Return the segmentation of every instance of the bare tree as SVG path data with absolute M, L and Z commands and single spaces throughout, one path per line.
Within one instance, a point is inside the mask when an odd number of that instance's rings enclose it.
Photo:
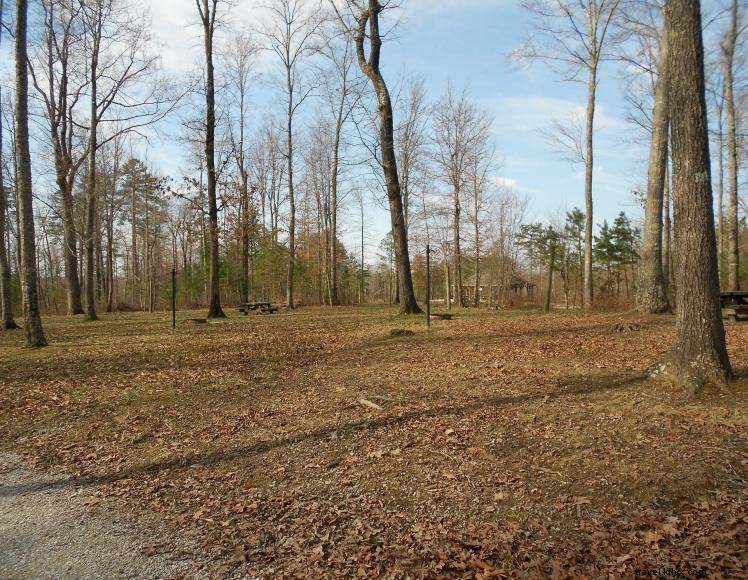
M 724 103 L 727 125 L 728 194 L 728 217 L 727 221 L 728 253 L 728 289 L 732 291 L 740 290 L 739 262 L 739 233 L 738 210 L 738 139 L 737 130 L 734 67 L 736 47 L 740 33 L 743 32 L 738 5 L 738 0 L 732 0 L 730 11 L 730 23 L 722 48 L 724 59 Z
M 204 38 L 204 50 L 206 61 L 206 85 L 205 89 L 206 109 L 205 141 L 204 146 L 207 171 L 207 186 L 210 250 L 210 281 L 208 318 L 222 318 L 226 316 L 221 307 L 220 288 L 220 267 L 218 213 L 216 189 L 217 177 L 215 158 L 215 134 L 216 124 L 215 101 L 215 87 L 213 54 L 214 38 L 217 22 L 217 11 L 220 0 L 195 0 L 203 28 Z
M 356 0 L 347 0 L 348 15 L 344 15 L 336 8 L 338 15 L 343 23 L 350 22 L 349 30 L 355 39 L 357 59 L 362 72 L 368 77 L 377 95 L 379 122 L 379 146 L 381 150 L 381 161 L 389 205 L 400 300 L 400 311 L 404 314 L 423 313 L 416 301 L 411 275 L 407 235 L 404 216 L 401 190 L 394 144 L 394 127 L 392 103 L 388 88 L 380 69 L 382 38 L 380 30 L 380 15 L 388 6 L 389 2 L 382 3 L 378 0 L 369 0 L 363 3 Z M 367 39 L 369 46 L 369 53 L 367 58 L 366 49 Z
M 475 290 L 473 297 L 473 306 L 477 308 L 480 304 L 481 270 L 480 266 L 482 254 L 481 250 L 483 241 L 481 235 L 482 216 L 490 202 L 490 195 L 491 191 L 488 172 L 495 168 L 495 152 L 493 146 L 487 138 L 478 143 L 472 154 L 468 168 L 469 174 L 468 185 L 470 194 L 472 210 L 469 215 L 469 220 L 473 228 L 474 266 Z
M 714 152 L 712 157 L 716 157 L 717 217 L 717 245 L 718 267 L 720 273 L 721 287 L 724 276 L 723 265 L 725 241 L 724 204 L 724 190 L 725 186 L 724 179 L 725 121 L 724 116 L 725 101 L 724 80 L 721 75 L 714 73 L 720 68 L 714 67 L 711 75 L 707 75 L 707 93 L 710 97 L 709 102 L 712 108 L 712 135 L 714 139 Z
M 1 314 L 0 328 L 6 330 L 17 329 L 18 326 L 13 317 L 12 304 L 12 281 L 10 265 L 8 257 L 6 226 L 7 218 L 7 196 L 4 184 L 3 172 L 0 168 L 0 286 Z M 2 129 L 0 126 L 0 159 L 2 155 Z
M 356 55 L 350 37 L 344 36 L 341 38 L 328 38 L 322 52 L 331 65 L 327 75 L 325 75 L 325 101 L 334 124 L 330 173 L 329 234 L 328 246 L 329 260 L 329 296 L 330 306 L 339 304 L 338 279 L 338 221 L 340 200 L 341 154 L 343 143 L 343 129 L 360 99 L 362 92 L 362 78 L 356 76 L 354 70 Z
M 396 102 L 396 109 L 400 115 L 400 121 L 395 128 L 398 167 L 400 172 L 403 208 L 406 230 L 409 234 L 411 197 L 416 189 L 424 187 L 425 183 L 426 165 L 428 140 L 427 129 L 430 116 L 427 107 L 424 79 L 411 79 L 405 84 L 403 92 Z
M 26 342 L 28 346 L 39 347 L 47 345 L 39 312 L 39 303 L 36 246 L 33 209 L 32 176 L 29 143 L 29 133 L 27 47 L 27 0 L 16 0 L 15 55 L 16 90 L 15 103 L 15 134 L 17 155 L 18 191 L 17 195 L 18 211 L 20 218 L 21 274 Z
M 480 159 L 484 157 L 492 118 L 469 101 L 465 92 L 458 95 L 450 84 L 445 95 L 433 112 L 434 150 L 434 159 L 442 178 L 451 188 L 452 202 L 452 241 L 453 263 L 453 283 L 455 302 L 460 306 L 465 306 L 462 290 L 461 222 L 462 200 L 471 177 L 470 173 L 471 163 L 477 163 L 476 176 L 481 172 Z
M 102 218 L 106 243 L 105 281 L 104 285 L 106 300 L 106 312 L 113 312 L 115 305 L 115 242 L 116 222 L 124 205 L 122 196 L 118 193 L 118 184 L 121 167 L 123 151 L 123 135 L 119 136 L 111 142 L 111 147 L 105 150 L 108 164 L 107 179 L 102 190 L 103 206 Z
M 148 35 L 144 20 L 124 0 L 92 0 L 82 4 L 82 14 L 88 83 L 89 109 L 87 154 L 87 168 L 85 182 L 85 276 L 86 317 L 90 320 L 97 320 L 95 274 L 97 269 L 96 246 L 100 246 L 97 177 L 97 151 L 124 133 L 136 131 L 140 127 L 154 123 L 165 116 L 176 101 L 167 96 L 158 82 L 145 85 L 146 75 L 154 69 L 157 58 L 147 52 Z
M 60 196 L 60 216 L 62 220 L 64 238 L 63 249 L 67 297 L 67 314 L 72 315 L 83 313 L 78 258 L 78 234 L 75 224 L 73 190 L 79 169 L 85 161 L 88 149 L 83 145 L 83 128 L 74 119 L 84 92 L 88 84 L 88 77 L 85 70 L 83 42 L 82 4 L 71 0 L 46 0 L 42 5 L 44 12 L 44 43 L 33 55 L 30 71 L 36 92 L 41 99 L 48 124 L 54 158 L 56 182 Z
M 85 187 L 86 191 L 85 244 L 86 280 L 86 319 L 91 320 L 96 320 L 94 281 L 94 232 L 96 213 L 96 154 L 98 145 L 99 103 L 98 83 L 99 69 L 99 61 L 101 56 L 104 27 L 112 8 L 111 2 L 107 0 L 94 0 L 89 4 L 82 4 L 87 34 L 86 38 L 88 47 L 90 83 L 89 89 L 90 97 L 90 121 L 88 147 L 88 164 Z
M 278 58 L 282 64 L 284 76 L 283 84 L 286 100 L 286 172 L 289 206 L 288 264 L 286 294 L 288 308 L 294 308 L 294 276 L 296 245 L 296 202 L 294 188 L 294 118 L 299 109 L 311 94 L 315 85 L 304 79 L 301 67 L 303 60 L 318 50 L 316 39 L 321 22 L 319 11 L 320 7 L 306 0 L 275 0 L 269 7 L 272 18 L 270 26 L 262 34 L 268 42 L 268 47 Z
M 692 395 L 705 383 L 712 383 L 726 389 L 732 373 L 726 346 L 720 304 L 708 139 L 700 7 L 698 0 L 670 0 L 666 7 L 669 49 L 670 54 L 679 55 L 670 62 L 671 86 L 671 109 L 674 191 L 675 231 L 675 283 L 678 294 L 675 337 L 665 365 L 666 372 Z
M 662 313 L 670 310 L 663 267 L 662 252 L 663 226 L 663 202 L 668 160 L 669 104 L 669 79 L 668 75 L 669 61 L 667 34 L 667 23 L 665 23 L 661 40 L 658 71 L 655 89 L 655 101 L 651 116 L 651 140 L 644 229 L 642 246 L 640 254 L 640 274 L 636 297 L 637 308 L 640 312 L 651 313 Z
M 241 269 L 240 294 L 243 302 L 248 302 L 250 293 L 251 281 L 250 263 L 251 259 L 250 249 L 251 223 L 255 218 L 249 214 L 256 210 L 250 200 L 255 187 L 249 186 L 249 162 L 247 150 L 246 128 L 249 99 L 248 93 L 258 48 L 253 39 L 246 32 L 233 36 L 227 48 L 227 58 L 230 70 L 229 75 L 229 83 L 234 90 L 238 112 L 238 138 L 232 134 L 234 156 L 239 175 L 240 219 L 241 229 Z
M 2 167 L 3 159 L 3 124 L 0 118 L 0 319 L 0 329 L 6 330 L 17 329 L 18 326 L 14 319 L 12 309 L 12 293 L 10 264 L 8 258 L 8 250 L 6 242 L 7 198 L 4 181 L 4 172 Z M 2 34 L 4 26 L 3 20 L 3 0 L 0 0 L 0 48 L 2 44 Z M 0 112 L 2 109 L 2 90 L 0 86 Z
M 599 66 L 604 59 L 610 29 L 617 12 L 620 0 L 526 0 L 522 5 L 537 18 L 535 26 L 539 39 L 533 36 L 521 47 L 513 53 L 513 58 L 544 61 L 563 74 L 564 80 L 587 83 L 587 100 L 585 126 L 585 212 L 586 216 L 584 272 L 584 302 L 586 308 L 591 308 L 593 301 L 592 241 L 593 215 L 593 145 L 594 123 Z

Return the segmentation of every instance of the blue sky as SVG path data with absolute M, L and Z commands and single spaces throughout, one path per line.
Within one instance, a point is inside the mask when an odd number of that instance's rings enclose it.
M 541 131 L 549 128 L 552 117 L 563 117 L 575 109 L 582 111 L 586 102 L 586 90 L 583 84 L 559 82 L 554 73 L 540 63 L 518 70 L 510 64 L 507 56 L 530 32 L 530 19 L 515 0 L 408 0 L 404 5 L 403 16 L 393 36 L 386 41 L 382 55 L 382 69 L 393 86 L 400 75 L 414 75 L 425 79 L 429 99 L 436 102 L 450 81 L 459 90 L 467 88 L 472 99 L 494 115 L 493 133 L 499 156 L 504 162 L 497 175 L 530 199 L 528 219 L 546 221 L 575 206 L 584 207 L 584 167 L 561 160 Z M 635 131 L 625 123 L 619 74 L 612 63 L 606 63 L 602 70 L 598 103 L 594 184 L 595 224 L 610 220 L 624 210 L 636 221 L 642 212 L 634 204 L 632 190 L 641 187 L 645 177 L 645 148 L 630 143 Z M 186 24 L 194 20 L 192 0 L 165 0 L 151 6 L 155 34 L 161 44 L 160 50 L 167 70 L 187 70 L 200 59 L 199 28 Z M 384 210 L 373 205 L 367 213 L 367 256 L 374 256 L 377 244 L 389 229 L 389 218 Z M 184 152 L 172 146 L 157 147 L 148 155 L 167 172 L 178 174 L 178 167 L 184 164 Z M 234 9 L 230 20 L 235 28 L 252 23 L 258 13 L 253 0 L 243 0 Z M 258 86 L 254 97 L 256 118 L 269 114 L 278 102 L 268 86 Z M 359 220 L 352 208 L 348 216 L 343 216 L 343 236 L 357 246 Z
M 500 174 L 531 198 L 531 218 L 545 220 L 557 213 L 575 206 L 584 207 L 584 167 L 561 160 L 541 131 L 548 128 L 554 116 L 563 116 L 576 108 L 582 110 L 586 102 L 586 88 L 583 84 L 559 82 L 553 72 L 540 63 L 519 70 L 510 64 L 507 55 L 522 42 L 530 30 L 529 18 L 516 2 L 502 0 L 472 2 L 434 2 L 431 10 L 425 10 L 422 18 L 409 17 L 402 25 L 396 42 L 386 48 L 385 58 L 389 58 L 426 79 L 430 94 L 435 97 L 444 92 L 447 82 L 451 82 L 459 88 L 467 86 L 474 100 L 494 115 L 494 136 L 504 164 Z M 626 142 L 632 135 L 632 128 L 626 124 L 617 70 L 607 62 L 602 71 L 598 105 L 594 185 L 595 223 L 612 218 L 620 212 L 639 213 L 633 205 L 632 190 L 642 184 L 644 166 L 640 163 L 646 150 Z
M 510 65 L 507 56 L 530 31 L 530 20 L 515 0 L 406 0 L 401 22 L 383 48 L 381 68 L 393 86 L 402 74 L 424 78 L 430 101 L 437 101 L 451 81 L 459 91 L 466 87 L 475 103 L 494 114 L 493 134 L 503 166 L 496 174 L 530 199 L 528 220 L 548 221 L 574 206 L 583 207 L 584 168 L 559 159 L 543 133 L 554 116 L 564 116 L 574 109 L 583 110 L 586 98 L 585 85 L 560 82 L 542 63 L 518 71 Z M 634 130 L 625 123 L 618 72 L 610 62 L 602 69 L 598 105 L 594 182 L 595 224 L 614 217 L 623 209 L 636 221 L 642 213 L 634 204 L 631 191 L 644 183 L 646 149 L 630 143 Z M 154 3 L 142 2 L 151 12 L 153 35 L 166 71 L 178 77 L 202 65 L 201 40 L 194 0 L 163 0 Z M 177 177 L 184 173 L 190 153 L 185 146 L 177 143 L 178 126 L 176 122 L 157 130 L 158 136 L 139 154 L 164 173 Z M 389 217 L 382 208 L 373 203 L 367 213 L 367 256 L 373 259 L 378 244 L 389 228 Z M 227 20 L 233 28 L 256 26 L 261 0 L 239 0 Z M 279 99 L 266 81 L 254 87 L 255 119 L 278 113 Z M 342 218 L 342 234 L 349 247 L 359 246 L 359 219 L 353 207 Z M 271 64 L 260 64 L 266 70 Z

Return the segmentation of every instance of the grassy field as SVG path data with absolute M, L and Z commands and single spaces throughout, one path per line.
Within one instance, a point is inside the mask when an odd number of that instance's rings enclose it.
M 237 316 L 204 325 L 182 324 L 181 319 L 205 314 L 181 312 L 174 332 L 168 314 L 114 314 L 94 323 L 60 317 L 45 318 L 49 349 L 23 349 L 21 331 L 0 333 L 0 448 L 25 454 L 34 464 L 63 472 L 70 482 L 124 498 L 132 510 L 156 511 L 175 528 L 200 538 L 193 567 L 224 575 L 315 577 L 460 577 L 633 575 L 635 570 L 667 567 L 708 571 L 710 579 L 748 574 L 748 323 L 727 325 L 727 341 L 737 378 L 728 397 L 707 389 L 694 401 L 685 401 L 677 389 L 643 374 L 667 350 L 673 333 L 673 318 L 607 314 L 458 311 L 453 321 L 438 321 L 428 330 L 422 318 L 400 318 L 392 308 L 301 309 L 272 315 Z M 620 321 L 640 326 L 624 333 L 611 330 Z M 390 336 L 391 329 L 413 330 L 413 336 Z

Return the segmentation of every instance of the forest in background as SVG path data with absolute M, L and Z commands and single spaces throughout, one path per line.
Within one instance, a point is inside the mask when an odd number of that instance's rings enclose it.
M 289 281 L 294 282 L 292 304 L 353 304 L 400 301 L 393 236 L 371 241 L 367 219 L 373 204 L 386 205 L 375 94 L 357 63 L 354 37 L 345 33 L 346 12 L 309 0 L 272 1 L 253 29 L 235 30 L 230 24 L 234 7 L 225 2 L 206 2 L 211 49 L 211 90 L 205 66 L 186 79 L 174 79 L 160 67 L 146 13 L 124 0 L 99 0 L 86 4 L 64 0 L 47 0 L 32 8 L 28 35 L 37 257 L 41 306 L 46 313 L 82 313 L 87 299 L 99 311 L 164 309 L 170 305 L 172 268 L 177 272 L 179 308 L 206 306 L 211 300 L 211 173 L 206 160 L 206 95 L 214 93 L 214 187 L 220 288 L 227 305 L 258 299 L 289 302 Z M 592 206 L 531 220 L 532 199 L 501 178 L 502 153 L 493 144 L 491 115 L 474 102 L 467 90 L 448 85 L 438 99 L 429 99 L 421 79 L 399 78 L 392 86 L 395 148 L 414 289 L 419 302 L 425 299 L 425 247 L 432 247 L 432 297 L 443 302 L 502 307 L 544 303 L 551 279 L 553 305 L 581 308 L 588 285 L 598 308 L 631 304 L 639 284 L 643 224 L 638 209 L 609 220 L 586 220 Z M 598 31 L 562 30 L 540 3 L 527 3 L 538 19 L 534 36 L 510 56 L 519 63 L 547 60 L 554 42 L 561 42 L 571 51 L 561 59 L 560 79 L 619 82 L 631 109 L 627 131 L 645 144 L 652 137 L 661 55 L 662 14 L 657 1 L 593 2 L 573 15 L 580 23 L 596 9 Z M 736 1 L 709 4 L 707 88 L 721 286 L 736 288 L 746 284 L 746 232 L 744 186 L 748 105 L 748 56 L 743 9 Z M 14 311 L 20 310 L 20 259 L 12 91 L 3 88 L 2 151 L 3 240 Z M 580 166 L 591 166 L 592 140 L 586 133 L 590 118 L 561 119 L 547 130 L 559 153 Z M 181 176 L 166 175 L 148 159 L 148 134 L 172 130 L 192 161 Z M 668 287 L 672 287 L 670 165 L 666 162 L 660 258 Z M 251 100 L 260 85 L 274 94 L 278 110 L 272 115 L 255 116 Z M 644 209 L 647 191 L 631 192 L 632 202 Z M 597 43 L 586 56 L 577 50 L 588 36 Z M 484 286 L 482 301 L 467 287 Z M 518 294 L 516 283 L 527 283 L 532 291 Z M 603 81 L 598 75 L 603 64 L 609 71 Z M 378 244 L 375 257 L 364 248 Z M 585 187 L 592 198 L 592 175 Z M 202 13 L 191 5 L 198 23 Z

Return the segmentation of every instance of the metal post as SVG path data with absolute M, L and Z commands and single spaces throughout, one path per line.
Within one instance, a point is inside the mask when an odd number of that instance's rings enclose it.
M 427 243 L 426 250 L 426 314 L 427 326 L 430 327 L 430 287 L 430 247 Z
M 174 267 L 172 270 L 172 328 L 175 329 L 176 323 L 176 271 Z

